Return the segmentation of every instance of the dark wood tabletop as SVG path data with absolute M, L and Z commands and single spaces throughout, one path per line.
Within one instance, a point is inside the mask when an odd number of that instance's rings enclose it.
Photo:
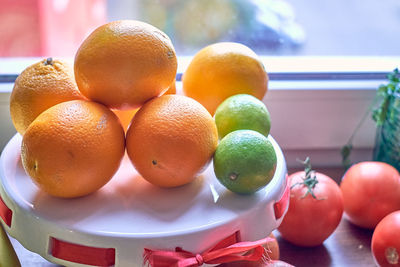
M 336 266 L 340 267 L 353 266 L 375 266 L 371 252 L 370 245 L 373 231 L 360 228 L 349 223 L 346 218 L 342 218 L 341 222 L 333 234 L 325 241 L 323 245 L 311 248 L 304 248 L 293 245 L 282 238 L 276 230 L 274 232 L 279 244 L 280 250 L 280 259 L 295 266 L 302 267 L 315 267 Z M 46 261 L 39 256 L 26 250 L 17 240 L 11 240 L 23 267 L 28 266 L 57 266 Z M 344 171 L 340 168 L 325 168 L 320 171 L 328 175 L 337 181 L 340 181 Z M 290 173 L 294 172 L 294 169 L 288 172 Z
M 375 266 L 371 252 L 370 242 L 371 244 L 372 231 L 370 230 L 363 229 L 353 225 L 343 218 L 335 232 L 320 246 L 309 248 L 298 247 L 286 241 L 280 236 L 278 231 L 273 231 L 278 241 L 280 249 L 280 260 L 287 262 L 295 266 L 302 267 L 310 267 L 314 266 L 318 267 L 331 266 L 343 267 L 348 266 Z

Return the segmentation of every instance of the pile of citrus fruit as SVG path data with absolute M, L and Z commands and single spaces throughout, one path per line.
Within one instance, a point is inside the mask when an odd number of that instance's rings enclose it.
M 21 157 L 24 170 L 42 190 L 54 196 L 67 198 L 83 196 L 96 191 L 108 182 L 118 169 L 126 151 L 133 165 L 143 178 L 155 185 L 163 187 L 174 187 L 186 184 L 194 180 L 214 158 L 215 173 L 220 182 L 232 191 L 245 194 L 254 192 L 265 186 L 272 179 L 276 166 L 275 152 L 268 138 L 270 127 L 270 115 L 261 100 L 267 91 L 268 75 L 256 54 L 246 46 L 235 43 L 219 43 L 208 46 L 196 54 L 183 76 L 183 95 L 176 95 L 175 80 L 177 69 L 177 57 L 171 41 L 165 33 L 146 23 L 130 20 L 120 20 L 100 26 L 85 39 L 76 53 L 73 69 L 62 61 L 49 58 L 27 67 L 17 78 L 10 98 L 10 113 L 16 129 L 22 136 Z

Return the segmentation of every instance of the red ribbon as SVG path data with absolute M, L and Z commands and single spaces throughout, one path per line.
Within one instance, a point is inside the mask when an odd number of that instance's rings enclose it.
M 261 246 L 272 240 L 270 237 L 250 242 L 238 242 L 238 231 L 219 242 L 212 248 L 200 254 L 195 254 L 184 250 L 178 247 L 173 251 L 144 249 L 144 265 L 148 264 L 152 267 L 185 267 L 200 266 L 204 264 L 219 264 L 237 261 L 257 261 L 265 257 L 265 248 Z

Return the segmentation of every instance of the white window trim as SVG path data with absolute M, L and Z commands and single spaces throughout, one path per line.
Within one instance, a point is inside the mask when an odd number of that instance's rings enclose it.
M 394 68 L 399 67 L 400 57 L 266 57 L 261 58 L 271 78 L 268 92 L 263 100 L 271 114 L 272 120 L 271 135 L 277 140 L 284 152 L 289 167 L 298 166 L 296 158 L 303 159 L 307 156 L 311 156 L 314 166 L 341 166 L 340 148 L 345 144 L 369 106 L 379 85 L 387 81 L 381 77 L 386 73 L 391 72 Z M 375 125 L 369 117 L 359 130 L 354 140 L 354 147 L 352 158 L 354 162 L 371 159 L 375 138 Z M 8 105 L 9 96 L 12 89 L 12 83 L 0 83 L 0 145 L 4 146 L 7 141 L 15 132 L 9 116 Z M 38 58 L 1 58 L 0 63 L 0 74 L 17 74 L 27 66 L 39 60 Z M 191 57 L 179 57 L 178 73 L 183 73 L 190 61 Z M 177 87 L 179 92 L 182 85 L 178 82 Z M 66 59 L 72 63 L 73 59 Z

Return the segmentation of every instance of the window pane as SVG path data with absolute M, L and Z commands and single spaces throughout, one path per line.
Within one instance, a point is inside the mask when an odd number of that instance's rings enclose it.
M 303 46 L 299 51 L 300 54 L 309 55 L 348 55 L 361 56 L 400 55 L 400 1 L 396 0 L 337 0 L 333 1 L 325 0 L 320 1 L 316 0 L 289 0 L 296 12 L 298 23 L 303 26 L 307 36 L 306 40 Z
M 141 0 L 135 1 L 121 0 L 117 1 L 108 0 L 108 19 L 132 18 L 146 21 L 164 30 L 172 39 L 179 55 L 191 55 L 207 44 L 220 41 L 234 41 L 244 43 L 260 54 L 269 55 L 351 55 L 355 56 L 374 55 L 400 55 L 400 1 L 396 0 L 321 0 L 200 0 Z
M 62 56 L 73 57 L 82 40 L 98 26 L 112 20 L 127 19 L 136 19 L 148 22 L 165 31 L 171 38 L 179 56 L 192 55 L 206 45 L 221 41 L 232 41 L 244 43 L 261 55 L 364 56 L 400 56 L 400 0 L 394 0 L 229 0 L 56 0 L 52 1 L 42 0 L 0 0 L 0 56 Z

